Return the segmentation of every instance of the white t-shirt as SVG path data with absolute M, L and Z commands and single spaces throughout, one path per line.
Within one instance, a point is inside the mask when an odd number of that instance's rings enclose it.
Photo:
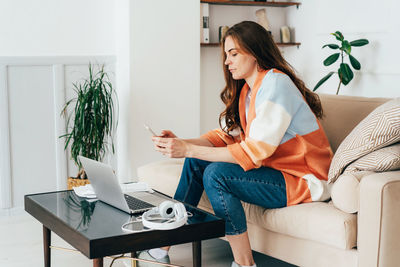
M 246 121 L 248 117 L 248 111 L 250 103 L 251 95 L 251 88 L 248 89 L 250 90 L 248 90 L 245 102 L 246 112 Z

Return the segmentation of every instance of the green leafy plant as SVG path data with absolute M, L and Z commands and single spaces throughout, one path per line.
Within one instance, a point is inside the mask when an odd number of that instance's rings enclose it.
M 351 66 L 356 70 L 360 70 L 361 66 L 360 62 L 353 56 L 351 55 L 352 47 L 360 47 L 368 44 L 370 42 L 366 39 L 361 39 L 355 40 L 350 42 L 344 39 L 344 37 L 341 32 L 337 31 L 335 33 L 331 33 L 336 39 L 336 40 L 340 42 L 340 46 L 336 44 L 325 44 L 322 48 L 328 47 L 334 50 L 339 50 L 340 52 L 335 53 L 326 58 L 323 62 L 324 66 L 329 66 L 336 62 L 340 56 L 341 60 L 340 66 L 337 72 L 333 71 L 329 73 L 318 82 L 312 91 L 315 91 L 335 73 L 337 73 L 339 77 L 339 84 L 337 89 L 336 94 L 338 94 L 341 84 L 348 85 L 353 78 L 354 74 L 350 67 L 348 63 L 344 63 L 345 56 L 348 56 Z
M 95 74 L 92 64 L 89 63 L 89 77 L 80 83 L 72 83 L 77 96 L 66 102 L 60 114 L 66 117 L 68 107 L 74 105 L 73 110 L 68 114 L 67 123 L 67 133 L 59 137 L 65 139 L 65 151 L 71 143 L 71 157 L 80 170 L 77 176 L 81 178 L 87 178 L 82 169 L 82 166 L 78 158 L 78 154 L 98 161 L 101 161 L 110 147 L 108 140 L 111 140 L 111 149 L 114 154 L 113 133 L 118 123 L 114 119 L 115 112 L 114 105 L 114 99 L 117 100 L 115 91 L 111 83 L 108 75 L 104 70 L 104 65 L 98 66 L 98 70 Z M 73 121 L 71 123 L 71 117 L 73 117 Z

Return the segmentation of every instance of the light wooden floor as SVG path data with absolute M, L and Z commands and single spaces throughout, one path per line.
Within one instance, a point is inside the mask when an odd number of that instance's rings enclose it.
M 0 215 L 0 266 L 5 267 L 30 267 L 43 266 L 42 231 L 42 225 L 27 213 L 21 211 L 11 215 Z M 228 242 L 218 239 L 202 241 L 202 266 L 223 267 L 230 267 L 233 258 Z M 88 267 L 92 266 L 92 262 L 80 253 L 52 250 L 52 266 L 59 267 L 68 267 L 72 266 L 77 267 Z M 171 261 L 176 264 L 184 266 L 192 266 L 192 249 L 191 244 L 183 244 L 172 247 L 170 253 Z M 294 266 L 256 252 L 254 252 L 254 257 L 256 262 L 259 267 L 269 266 L 278 267 L 289 267 Z M 52 245 L 57 246 L 70 248 L 70 246 L 60 238 L 52 233 Z M 130 266 L 125 262 L 119 260 L 114 263 L 112 267 L 121 267 Z M 104 266 L 109 266 L 112 260 L 106 259 Z

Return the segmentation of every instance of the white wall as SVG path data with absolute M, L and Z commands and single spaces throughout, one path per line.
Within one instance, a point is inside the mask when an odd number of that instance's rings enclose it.
M 2 0 L 0 4 L 0 94 L 1 98 L 0 115 L 0 208 L 21 207 L 23 203 L 23 194 L 47 191 L 66 188 L 66 176 L 76 174 L 76 169 L 63 150 L 63 140 L 57 138 L 65 127 L 59 115 L 63 102 L 71 97 L 72 84 L 86 75 L 88 62 L 105 63 L 112 77 L 115 73 L 115 51 L 116 47 L 115 36 L 115 26 L 114 1 L 108 0 L 73 1 L 61 0 L 54 1 Z
M 58 138 L 66 132 L 65 120 L 60 113 L 66 101 L 75 97 L 71 83 L 78 82 L 88 75 L 87 63 L 92 60 L 106 65 L 106 71 L 110 72 L 114 68 L 113 64 L 114 58 L 100 57 L 44 57 L 8 57 L 4 58 L 0 57 L 1 72 L 0 76 L 6 78 L 5 86 L 0 87 L 2 95 L 7 95 L 8 103 L 1 107 L 1 112 L 7 113 L 7 118 L 1 120 L 1 139 L 0 146 L 5 153 L 1 154 L 3 164 L 0 173 L 0 204 L 2 208 L 19 207 L 23 205 L 23 196 L 26 194 L 66 189 L 66 177 L 77 175 L 77 168 L 70 159 L 70 154 L 64 152 L 64 139 Z
M 128 129 L 130 114 L 129 108 L 131 104 L 130 94 L 131 86 L 130 68 L 131 68 L 131 10 L 130 6 L 133 2 L 130 0 L 119 0 L 115 2 L 115 30 L 114 37 L 116 49 L 115 54 L 117 59 L 116 66 L 116 79 L 119 107 L 119 121 L 116 136 L 116 153 L 117 155 L 115 165 L 117 168 L 117 175 L 121 180 L 125 180 L 129 177 L 131 177 L 131 168 L 128 161 L 130 153 L 128 145 L 129 136 Z
M 108 68 L 114 76 L 119 99 L 120 114 L 117 139 L 118 174 L 121 180 L 135 180 L 137 166 L 162 158 L 153 149 L 149 134 L 143 129 L 143 122 L 149 123 L 158 133 L 163 129 L 172 129 L 181 137 L 199 136 L 200 98 L 199 78 L 200 74 L 199 19 L 199 0 L 151 1 L 122 0 L 116 1 L 97 0 L 89 1 L 36 1 L 8 0 L 0 2 L 0 92 L 3 101 L 1 121 L 2 129 L 0 137 L 1 160 L 0 185 L 0 207 L 7 208 L 22 205 L 22 196 L 28 193 L 66 188 L 61 176 L 74 175 L 76 170 L 72 164 L 57 167 L 57 147 L 60 147 L 55 119 L 59 113 L 55 100 L 57 90 L 65 89 L 63 100 L 72 97 L 70 90 L 71 83 L 85 75 L 85 62 L 89 60 L 107 63 Z M 29 130 L 38 127 L 34 133 L 26 135 Z M 114 157 L 112 164 L 117 167 Z
M 199 18 L 200 10 L 200 4 L 198 0 L 176 0 L 160 1 L 133 1 L 131 7 L 131 45 L 130 49 L 131 81 L 128 132 L 129 137 L 127 145 L 129 153 L 130 178 L 135 178 L 137 167 L 146 163 L 163 158 L 159 153 L 155 152 L 148 132 L 144 129 L 143 124 L 147 123 L 155 131 L 160 133 L 162 129 L 170 129 L 181 138 L 199 137 L 200 131 L 199 119 L 200 115 L 200 88 L 199 84 L 200 70 L 199 62 L 200 54 Z
M 287 51 L 286 57 L 303 77 L 309 87 L 313 88 L 318 81 L 330 71 L 337 71 L 339 63 L 326 67 L 322 65 L 323 60 L 335 51 L 328 48 L 320 49 L 325 43 L 339 43 L 329 34 L 338 30 L 342 32 L 345 38 L 350 41 L 362 38 L 368 39 L 371 43 L 365 46 L 353 48 L 352 53 L 361 63 L 361 70 L 355 72 L 355 77 L 348 86 L 341 86 L 339 94 L 375 97 L 400 97 L 400 70 L 398 66 L 400 59 L 399 46 L 400 38 L 399 34 L 400 22 L 398 14 L 400 3 L 394 0 L 375 1 L 369 0 L 365 1 L 360 0 L 350 1 L 341 0 L 337 1 L 328 1 L 309 0 L 303 1 L 299 9 L 290 9 L 287 16 L 288 24 L 296 28 L 297 38 L 302 44 L 299 50 L 291 49 Z M 337 76 L 331 78 L 317 91 L 335 94 L 339 81 Z
M 107 55 L 114 54 L 115 50 L 114 29 L 114 0 L 38 0 L 33 1 L 29 0 L 0 0 L 0 56 L 50 56 L 71 55 L 75 56 L 98 55 Z
M 54 108 L 52 79 L 47 79 L 47 77 L 53 77 L 52 66 L 39 66 L 32 68 L 28 66 L 8 66 L 9 109 L 10 131 L 11 162 L 12 184 L 12 203 L 17 206 L 21 206 L 23 202 L 23 195 L 29 192 L 39 192 L 37 190 L 50 191 L 56 187 L 57 180 L 51 178 L 55 178 L 56 168 L 55 152 L 54 145 L 50 147 L 48 140 L 53 140 L 53 144 L 56 143 L 55 130 L 53 115 L 55 112 Z

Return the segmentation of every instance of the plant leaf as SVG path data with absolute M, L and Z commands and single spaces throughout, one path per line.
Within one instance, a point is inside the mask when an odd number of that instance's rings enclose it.
M 313 89 L 313 91 L 315 91 L 327 80 L 336 72 L 331 72 L 329 73 L 320 80 Z
M 340 74 L 342 79 L 341 79 L 343 84 L 346 85 L 353 79 L 354 75 L 352 71 L 347 63 L 341 63 L 340 66 Z
M 361 65 L 357 59 L 351 55 L 349 55 L 350 62 L 353 68 L 357 70 L 360 70 L 361 66 Z
M 330 33 L 335 36 L 338 41 L 343 41 L 344 38 L 341 32 L 339 31 L 334 32 L 336 33 Z
M 366 39 L 359 39 L 357 40 L 351 41 L 350 44 L 352 46 L 358 47 L 363 46 L 369 44 L 369 41 Z
M 334 54 L 333 54 L 324 60 L 323 64 L 326 66 L 328 66 L 334 63 L 335 62 L 336 62 L 340 55 L 340 53 L 336 53 Z
M 114 153 L 113 135 L 114 125 L 118 124 L 118 118 L 113 121 L 114 112 L 113 95 L 117 98 L 115 90 L 113 90 L 112 85 L 107 74 L 104 70 L 104 66 L 98 66 L 96 72 L 93 65 L 89 63 L 89 75 L 87 79 L 84 79 L 82 83 L 74 83 L 73 88 L 77 95 L 73 102 L 71 99 L 64 107 L 63 111 L 74 102 L 75 104 L 73 111 L 69 114 L 67 122 L 68 132 L 63 136 L 65 139 L 65 150 L 70 143 L 71 157 L 80 168 L 81 165 L 77 158 L 79 154 L 97 160 L 101 160 L 104 156 L 109 146 L 108 140 L 111 140 L 111 148 Z M 70 118 L 73 113 L 73 120 L 70 127 Z
M 349 56 L 351 52 L 351 47 L 350 43 L 346 40 L 343 40 L 342 43 L 342 48 Z
M 328 46 L 329 48 L 334 49 L 339 49 L 339 45 L 335 44 L 327 44 L 322 47 L 323 48 L 324 48 Z

